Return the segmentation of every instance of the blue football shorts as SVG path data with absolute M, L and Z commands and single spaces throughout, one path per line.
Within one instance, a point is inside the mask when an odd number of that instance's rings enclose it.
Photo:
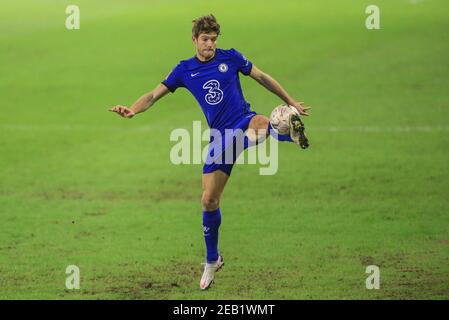
M 242 151 L 248 148 L 248 143 L 242 143 L 242 140 L 238 143 L 237 139 L 244 139 L 245 135 L 241 136 L 237 135 L 228 138 L 226 134 L 222 134 L 222 152 L 218 154 L 208 157 L 208 161 L 204 164 L 203 169 L 203 174 L 210 173 L 215 171 L 220 170 L 230 176 L 234 165 L 236 160 Z M 244 132 L 248 129 L 249 124 L 251 120 L 257 113 L 252 111 L 247 113 L 241 118 L 230 128 L 225 128 L 235 130 L 239 129 Z M 228 151 L 229 154 L 232 147 L 232 155 L 226 156 Z M 240 146 L 238 151 L 237 149 L 237 145 L 243 146 L 243 150 Z M 211 147 L 209 150 L 209 156 L 211 153 Z M 218 130 L 223 133 L 224 133 L 224 128 L 223 130 Z M 212 146 L 213 142 L 209 145 Z

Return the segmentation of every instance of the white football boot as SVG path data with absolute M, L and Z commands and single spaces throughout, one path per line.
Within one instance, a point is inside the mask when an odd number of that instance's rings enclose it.
M 296 112 L 291 114 L 289 119 L 290 127 L 290 136 L 293 141 L 303 149 L 305 149 L 309 147 L 309 142 L 305 134 L 305 127 L 298 113 L 297 114 Z
M 206 263 L 205 265 L 203 274 L 200 283 L 200 288 L 201 290 L 205 290 L 209 288 L 213 282 L 215 274 L 215 272 L 219 271 L 222 267 L 224 264 L 223 256 L 219 255 L 218 260 L 214 263 Z

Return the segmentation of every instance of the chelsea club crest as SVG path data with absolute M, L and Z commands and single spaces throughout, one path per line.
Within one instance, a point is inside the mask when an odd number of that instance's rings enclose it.
M 227 64 L 223 63 L 221 64 L 220 64 L 218 68 L 219 68 L 219 71 L 224 73 L 225 72 L 229 69 L 228 68 Z

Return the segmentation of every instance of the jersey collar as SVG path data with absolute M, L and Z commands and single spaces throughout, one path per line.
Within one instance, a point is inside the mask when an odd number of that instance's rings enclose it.
M 195 56 L 196 61 L 202 64 L 206 64 L 211 62 L 214 61 L 218 53 L 218 48 L 215 52 L 214 56 L 210 59 L 206 61 L 202 61 L 199 59 L 198 58 L 196 54 L 195 54 L 194 58 Z

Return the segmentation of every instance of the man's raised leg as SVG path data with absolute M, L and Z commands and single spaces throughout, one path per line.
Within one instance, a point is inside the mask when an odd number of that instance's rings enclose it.
M 305 129 L 304 124 L 303 124 L 299 115 L 293 114 L 290 118 L 290 133 L 285 135 L 281 135 L 275 132 L 270 123 L 269 118 L 263 115 L 257 115 L 252 118 L 249 124 L 247 134 L 248 139 L 246 146 L 250 145 L 254 145 L 260 143 L 266 139 L 270 135 L 279 141 L 286 141 L 293 142 L 298 145 L 305 150 L 309 145 L 308 140 L 304 133 Z
M 263 115 L 258 114 L 252 118 L 248 126 L 247 135 L 250 144 L 253 145 L 258 144 L 264 141 L 269 134 L 269 118 Z
M 283 135 L 277 134 L 271 126 L 269 118 L 263 115 L 255 115 L 251 120 L 249 124 L 247 134 L 249 141 L 250 145 L 258 144 L 262 142 L 270 135 L 271 135 L 276 139 L 280 141 L 288 141 L 293 142 L 289 134 Z

